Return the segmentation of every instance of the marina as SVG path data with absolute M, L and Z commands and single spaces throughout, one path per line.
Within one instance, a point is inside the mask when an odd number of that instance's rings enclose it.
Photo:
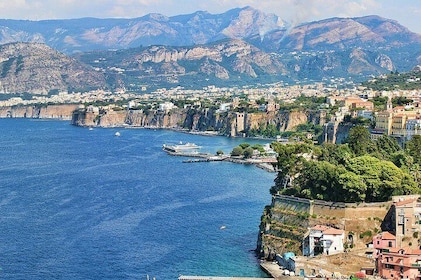
M 189 157 L 190 158 L 182 161 L 184 163 L 197 163 L 206 162 L 225 161 L 240 164 L 254 165 L 269 172 L 277 172 L 277 166 L 276 168 L 277 161 L 276 157 L 263 157 L 251 158 L 247 159 L 240 157 L 234 157 L 230 155 L 215 155 L 208 153 L 203 153 L 198 151 L 203 147 L 197 145 L 193 143 L 188 143 L 184 144 L 180 143 L 179 145 L 173 145 L 163 144 L 163 150 L 170 155 L 175 156 Z

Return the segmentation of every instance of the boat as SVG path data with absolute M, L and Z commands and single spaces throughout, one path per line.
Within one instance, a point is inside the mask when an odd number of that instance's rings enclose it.
M 118 137 L 121 136 L 120 132 L 116 132 L 115 135 L 116 136 Z
M 203 148 L 193 143 L 188 143 L 182 144 L 182 142 L 179 143 L 181 144 L 175 145 L 171 145 L 163 144 L 163 150 L 170 152 L 177 153 L 197 153 L 200 148 Z

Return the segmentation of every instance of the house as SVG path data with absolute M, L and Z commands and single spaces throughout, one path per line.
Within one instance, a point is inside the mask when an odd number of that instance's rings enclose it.
M 340 253 L 344 252 L 344 231 L 326 226 L 322 225 L 317 225 L 309 230 L 308 234 L 304 237 L 303 244 L 303 256 L 314 256 L 320 254 L 324 254 L 328 255 Z
M 412 279 L 421 280 L 421 251 L 417 241 L 418 234 L 421 229 L 421 203 L 419 200 L 419 195 L 410 195 L 406 196 L 396 196 L 392 197 L 393 203 L 382 223 L 382 230 L 386 230 L 389 232 L 383 232 L 373 237 L 373 246 L 375 250 L 373 256 L 375 258 L 376 268 L 380 277 L 387 279 Z
M 324 254 L 330 255 L 344 252 L 344 231 L 342 230 L 337 229 L 333 228 L 329 228 L 323 232 L 323 236 L 321 240 L 322 241 L 323 251 Z
M 380 277 L 387 279 L 402 279 L 421 280 L 421 250 L 417 249 L 414 250 L 409 248 L 391 248 L 384 251 L 377 257 L 376 261 L 377 271 Z
M 383 251 L 387 251 L 391 249 L 389 248 L 395 248 L 396 246 L 396 236 L 388 232 L 382 232 L 373 237 L 373 249 L 374 247 L 373 258 L 376 259 Z
M 417 242 L 411 242 L 414 236 L 418 236 L 421 229 L 421 202 L 419 199 L 419 195 L 409 195 L 405 196 L 398 196 L 392 197 L 393 203 L 391 207 L 383 220 L 381 227 L 383 231 L 388 231 L 396 236 L 396 247 L 406 247 L 419 248 Z

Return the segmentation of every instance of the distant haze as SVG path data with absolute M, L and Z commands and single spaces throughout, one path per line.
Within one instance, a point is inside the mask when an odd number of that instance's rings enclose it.
M 267 13 L 273 13 L 285 20 L 294 24 L 334 17 L 356 17 L 368 15 L 377 15 L 396 20 L 414 32 L 421 33 L 421 25 L 419 21 L 421 14 L 421 1 L 417 0 L 297 0 L 207 0 L 203 1 L 191 0 L 94 0 L 87 1 L 78 0 L 18 0 L 14 1 L 0 1 L 0 18 L 7 19 L 27 19 L 32 20 L 55 19 L 63 19 L 87 17 L 106 18 L 131 18 L 140 17 L 150 13 L 158 13 L 168 16 L 193 13 L 200 10 L 212 13 L 221 13 L 233 8 L 251 6 Z

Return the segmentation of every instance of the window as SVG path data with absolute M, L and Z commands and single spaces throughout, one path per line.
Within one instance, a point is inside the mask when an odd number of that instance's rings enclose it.
M 389 241 L 388 243 L 388 247 L 392 247 L 392 241 Z

